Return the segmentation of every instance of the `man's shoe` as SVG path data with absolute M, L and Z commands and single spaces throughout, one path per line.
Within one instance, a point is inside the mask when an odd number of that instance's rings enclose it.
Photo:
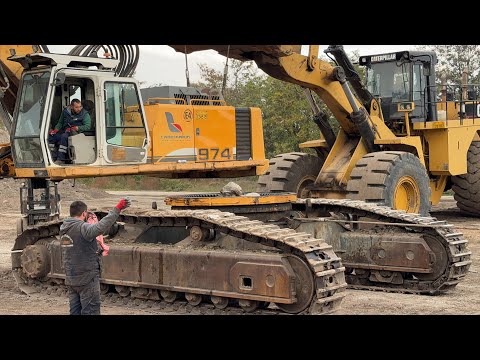
M 65 163 L 65 161 L 63 160 L 56 160 L 54 163 L 54 164 L 59 165 L 64 165 Z

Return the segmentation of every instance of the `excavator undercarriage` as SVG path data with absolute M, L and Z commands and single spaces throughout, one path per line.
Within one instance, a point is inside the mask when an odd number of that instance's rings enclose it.
M 467 273 L 471 262 L 466 239 L 449 224 L 432 217 L 426 217 L 366 202 L 344 199 L 298 199 L 285 208 L 286 204 L 271 204 L 272 208 L 267 217 L 281 227 L 294 229 L 322 239 L 331 246 L 346 268 L 346 280 L 351 288 L 422 294 L 438 294 L 454 287 Z M 212 204 L 215 194 L 202 195 L 209 200 L 201 202 L 202 198 L 197 195 L 171 197 L 166 199 L 167 204 L 172 205 L 172 209 L 182 209 L 207 208 L 215 205 L 220 209 L 222 194 L 216 194 L 217 202 Z M 263 213 L 251 211 L 247 193 L 243 205 L 230 206 L 228 210 L 252 218 L 263 218 Z M 258 198 L 254 196 L 252 201 L 265 202 L 262 198 L 277 197 L 279 193 L 260 193 Z M 240 200 L 231 200 L 237 204 Z
M 306 313 L 319 314 L 331 312 L 338 308 L 343 297 L 346 286 L 343 266 L 330 245 L 309 235 L 233 214 L 214 210 L 157 211 L 153 210 L 123 213 L 107 238 L 111 239 L 109 255 L 103 259 L 102 282 L 104 289 L 113 288 L 121 295 L 156 300 L 162 298 L 168 303 L 183 295 L 191 305 L 197 305 L 208 297 L 217 308 L 224 308 L 235 301 L 248 312 L 268 303 L 275 303 L 280 310 L 289 313 Z M 13 270 L 20 285 L 28 279 L 57 283 L 65 278 L 61 259 L 62 250 L 58 237 L 60 220 L 28 228 L 17 238 L 12 255 Z M 99 218 L 106 216 L 105 212 L 97 212 Z
M 449 224 L 431 217 L 423 217 L 360 201 L 327 199 L 299 199 L 293 202 L 294 194 L 274 194 L 232 196 L 221 194 L 194 195 L 167 198 L 166 202 L 172 206 L 172 210 L 127 210 L 104 237 L 110 246 L 109 256 L 103 257 L 101 281 L 104 297 L 144 299 L 139 301 L 159 301 L 201 306 L 211 302 L 218 309 L 242 309 L 247 312 L 264 313 L 323 314 L 338 310 L 348 284 L 351 288 L 422 294 L 438 294 L 453 288 L 466 276 L 471 263 L 466 239 Z M 59 236 L 60 220 L 26 227 L 16 240 L 12 255 L 13 270 L 20 288 L 27 292 L 55 285 L 62 290 L 64 277 L 61 240 Z M 99 210 L 96 215 L 101 218 L 108 213 Z

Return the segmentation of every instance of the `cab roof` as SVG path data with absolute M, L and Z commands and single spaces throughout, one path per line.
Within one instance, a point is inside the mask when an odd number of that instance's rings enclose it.
M 102 70 L 112 70 L 119 64 L 119 60 L 115 59 L 92 57 L 73 56 L 64 54 L 44 53 L 33 53 L 35 54 L 19 55 L 14 55 L 9 57 L 8 60 L 14 61 L 20 63 L 26 71 L 39 66 L 52 66 L 63 65 L 67 67 L 84 68 L 84 67 L 95 66 Z
M 404 60 L 405 61 L 414 61 L 429 62 L 433 64 L 437 64 L 437 58 L 435 52 L 431 51 L 417 51 L 406 50 L 396 52 L 379 54 L 373 55 L 368 55 L 360 56 L 359 61 L 359 65 L 369 65 L 375 63 L 387 62 Z

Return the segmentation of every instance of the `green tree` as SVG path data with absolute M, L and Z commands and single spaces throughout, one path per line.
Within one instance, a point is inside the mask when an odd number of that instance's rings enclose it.
M 469 83 L 478 83 L 480 80 L 480 45 L 429 45 L 427 46 L 419 46 L 418 49 L 425 49 L 435 51 L 438 57 L 437 72 L 437 78 L 440 82 L 441 74 L 445 75 L 447 82 L 457 83 L 461 83 L 463 70 L 467 70 L 469 79 Z
M 227 103 L 233 106 L 238 106 L 238 100 L 242 98 L 241 92 L 246 83 L 251 79 L 258 77 L 256 65 L 252 62 L 244 62 L 233 59 L 229 59 L 229 65 L 227 74 L 226 85 L 224 92 L 224 97 Z M 208 88 L 222 90 L 223 82 L 223 72 L 212 68 L 206 64 L 202 63 L 203 64 L 198 64 L 201 78 L 199 82 L 193 83 L 191 85 L 198 88 Z

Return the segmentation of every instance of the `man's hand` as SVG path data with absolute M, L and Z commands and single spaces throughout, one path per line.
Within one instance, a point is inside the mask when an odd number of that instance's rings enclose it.
M 57 129 L 53 129 L 49 131 L 49 135 L 53 135 L 59 132 L 58 131 Z
M 78 131 L 78 126 L 71 126 L 70 129 L 72 131 Z
M 126 208 L 130 206 L 131 205 L 131 201 L 129 197 L 127 197 L 122 199 L 121 199 L 117 205 L 115 207 L 120 211 L 121 211 Z

